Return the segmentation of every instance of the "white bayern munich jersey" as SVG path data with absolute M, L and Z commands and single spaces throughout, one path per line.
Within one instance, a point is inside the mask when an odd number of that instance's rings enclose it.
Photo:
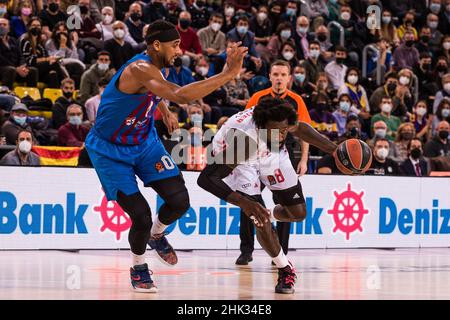
M 258 146 L 256 152 L 244 163 L 237 166 L 230 175 L 222 180 L 234 191 L 240 191 L 246 194 L 253 195 L 261 194 L 261 181 L 271 190 L 282 190 L 290 188 L 298 184 L 298 176 L 291 164 L 288 152 L 285 146 L 281 147 L 279 152 L 271 152 L 267 146 L 264 136 L 256 126 L 252 118 L 254 107 L 238 113 L 228 119 L 214 137 L 213 142 L 213 151 L 215 156 L 229 146 L 226 143 L 225 138 L 230 130 L 238 130 L 244 133 L 256 142 Z

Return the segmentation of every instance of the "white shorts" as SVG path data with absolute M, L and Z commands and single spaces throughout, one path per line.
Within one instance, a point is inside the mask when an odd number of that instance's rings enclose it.
M 299 181 L 297 174 L 291 163 L 287 149 L 284 146 L 280 151 L 280 153 L 271 153 L 260 160 L 248 162 L 237 166 L 230 175 L 222 180 L 234 191 L 239 191 L 248 195 L 261 195 L 261 182 L 271 190 L 285 190 L 293 187 L 297 185 Z

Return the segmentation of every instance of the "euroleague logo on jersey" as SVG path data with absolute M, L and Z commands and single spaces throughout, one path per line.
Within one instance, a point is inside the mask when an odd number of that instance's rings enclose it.
M 350 234 L 357 230 L 361 232 L 363 231 L 361 224 L 364 216 L 370 212 L 364 207 L 363 198 L 364 193 L 362 190 L 359 194 L 352 189 L 349 182 L 346 190 L 339 194 L 337 191 L 333 191 L 336 198 L 332 209 L 328 210 L 328 214 L 333 215 L 333 220 L 335 224 L 333 231 L 335 234 L 338 230 L 346 234 L 346 240 L 350 240 Z

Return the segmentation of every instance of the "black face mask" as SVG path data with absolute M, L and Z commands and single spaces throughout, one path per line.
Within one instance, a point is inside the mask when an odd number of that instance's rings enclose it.
M 49 10 L 52 12 L 57 12 L 59 9 L 59 5 L 56 3 L 50 3 L 48 6 Z
M 346 59 L 344 58 L 336 58 L 336 63 L 339 64 L 344 64 L 344 63 Z
M 411 157 L 416 160 L 420 158 L 422 154 L 422 151 L 420 149 L 416 148 L 414 150 L 413 148 L 410 152 Z
M 437 71 L 440 72 L 446 72 L 447 70 L 447 66 L 443 65 L 438 65 L 436 68 Z
M 427 43 L 430 41 L 430 37 L 428 36 L 421 36 L 420 38 L 422 42 Z
M 174 66 L 177 67 L 181 67 L 182 63 L 182 59 L 179 57 L 178 57 L 174 59 Z
M 190 27 L 191 23 L 191 21 L 186 19 L 180 19 L 179 22 L 181 28 L 184 29 L 188 29 Z
M 449 134 L 449 132 L 445 130 L 442 130 L 438 132 L 438 135 L 440 139 L 445 140 L 448 138 Z
M 324 112 L 326 110 L 327 106 L 327 104 L 325 103 L 318 103 L 316 106 L 316 110 L 320 112 Z
M 84 15 L 88 13 L 89 10 L 88 7 L 83 5 L 83 6 L 78 7 L 80 8 L 80 13 Z
M 317 39 L 321 42 L 323 42 L 327 40 L 327 35 L 325 34 L 317 34 Z
M 205 4 L 205 2 L 203 1 L 196 1 L 197 6 L 199 7 L 203 7 Z
M 359 136 L 359 129 L 356 127 L 352 127 L 349 131 L 348 136 L 356 138 L 360 137 Z
M 67 91 L 68 92 L 64 91 L 63 90 L 63 94 L 66 99 L 68 99 L 72 98 L 73 94 L 73 92 Z
M 405 45 L 408 47 L 412 47 L 414 43 L 414 40 L 407 40 L 406 42 L 405 40 Z
M 130 16 L 131 20 L 135 22 L 139 21 L 141 19 L 141 15 L 138 13 L 132 13 Z
M 0 27 L 0 37 L 2 37 L 6 35 L 7 35 L 8 32 L 6 28 L 2 27 Z
M 431 65 L 430 63 L 426 63 L 425 65 L 425 62 L 422 66 L 425 71 L 430 71 L 431 69 Z
M 402 138 L 405 140 L 411 140 L 413 137 L 414 136 L 412 132 L 405 132 L 407 133 L 402 133 Z
M 393 83 L 389 83 L 388 85 L 387 83 L 387 88 L 389 92 L 395 92 L 396 88 L 397 88 L 397 84 Z
M 30 31 L 31 35 L 35 36 L 39 36 L 41 33 L 41 29 L 37 27 L 34 27 L 30 29 Z

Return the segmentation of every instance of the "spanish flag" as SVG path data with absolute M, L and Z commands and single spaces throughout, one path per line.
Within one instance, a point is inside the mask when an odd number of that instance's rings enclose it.
M 32 151 L 39 155 L 40 159 L 40 164 L 43 166 L 78 166 L 78 158 L 81 152 L 81 148 L 75 147 L 68 147 L 46 146 L 34 146 Z

